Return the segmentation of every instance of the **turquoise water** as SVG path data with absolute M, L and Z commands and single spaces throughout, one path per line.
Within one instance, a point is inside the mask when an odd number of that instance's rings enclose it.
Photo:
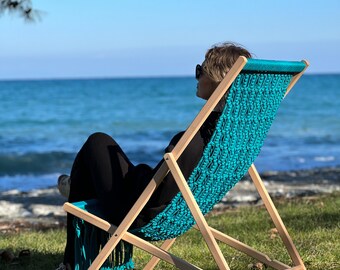
M 196 82 L 193 78 L 174 78 L 107 79 L 87 80 L 0 81 L 0 191 L 14 188 L 26 190 L 54 185 L 59 173 L 69 173 L 76 153 L 90 134 L 97 131 L 105 132 L 113 136 L 121 145 L 133 162 L 137 163 L 142 162 L 154 165 L 162 158 L 163 150 L 174 134 L 188 126 L 205 101 L 195 98 Z M 256 164 L 260 171 L 273 170 L 288 170 L 340 165 L 340 119 L 339 114 L 340 102 L 338 96 L 340 89 L 340 75 L 304 75 L 284 101 L 280 109 Z

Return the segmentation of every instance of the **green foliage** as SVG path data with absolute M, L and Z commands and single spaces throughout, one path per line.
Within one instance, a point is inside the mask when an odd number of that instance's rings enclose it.
M 331 270 L 340 269 L 340 216 L 339 212 L 340 204 L 340 193 L 309 198 L 301 198 L 288 201 L 280 200 L 275 202 L 279 212 L 306 266 L 310 270 L 326 269 Z M 221 213 L 212 213 L 208 218 L 208 222 L 211 226 L 228 234 L 279 260 L 290 263 L 289 257 L 282 245 L 280 238 L 272 231 L 273 225 L 264 207 L 243 207 Z M 61 262 L 66 236 L 65 230 L 52 230 L 44 232 L 31 231 L 13 234 L 0 235 L 0 249 L 10 249 L 16 254 L 23 249 L 31 249 L 31 258 L 19 262 L 15 265 L 0 263 L 0 269 L 53 269 Z M 217 269 L 215 264 L 199 233 L 195 230 L 190 230 L 187 235 L 179 237 L 170 251 L 177 256 L 182 257 L 204 269 Z M 231 269 L 240 270 L 248 269 L 248 265 L 257 261 L 230 248 L 223 244 L 219 244 Z M 150 256 L 141 250 L 135 249 L 134 258 L 137 269 L 141 269 Z M 167 263 L 160 263 L 156 269 L 176 269 Z
M 20 16 L 23 17 L 25 21 L 32 22 L 40 18 L 40 12 L 37 10 L 33 9 L 32 4 L 30 0 L 22 0 L 18 1 L 12 0 L 0 0 L 0 15 L 7 11 L 10 13 L 16 13 Z

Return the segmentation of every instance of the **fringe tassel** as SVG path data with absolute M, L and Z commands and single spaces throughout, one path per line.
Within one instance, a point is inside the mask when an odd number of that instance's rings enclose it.
M 75 270 L 79 270 L 88 269 L 99 252 L 106 243 L 110 237 L 108 233 L 90 224 L 79 218 L 75 217 L 73 223 L 75 230 Z M 103 270 L 123 270 L 134 269 L 134 263 L 132 259 L 133 251 L 133 246 L 125 241 L 120 241 L 112 253 L 104 263 L 100 269 Z

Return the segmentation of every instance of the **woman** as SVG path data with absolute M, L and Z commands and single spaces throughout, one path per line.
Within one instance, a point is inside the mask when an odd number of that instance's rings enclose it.
M 163 161 L 153 168 L 145 164 L 133 165 L 120 147 L 113 138 L 103 133 L 95 133 L 90 136 L 77 155 L 72 168 L 70 177 L 63 175 L 58 178 L 58 186 L 61 190 L 70 183 L 69 194 L 65 194 L 70 202 L 80 201 L 94 198 L 98 199 L 110 222 L 114 224 L 119 224 L 135 202 Z M 203 63 L 196 66 L 197 96 L 207 100 L 235 62 L 239 56 L 252 57 L 246 49 L 232 43 L 224 43 L 214 46 L 208 50 Z M 213 132 L 220 113 L 217 107 L 207 119 L 178 160 L 179 165 L 185 177 L 188 178 L 200 159 L 203 151 Z M 171 174 L 168 174 L 153 195 L 132 226 L 139 227 L 144 225 L 164 209 L 178 191 L 176 184 Z M 72 225 L 72 216 L 68 213 L 67 228 L 67 243 L 64 255 L 64 261 L 57 269 L 73 269 L 74 261 L 74 229 Z M 173 137 L 165 151 L 170 152 L 179 140 L 184 132 L 180 132 Z

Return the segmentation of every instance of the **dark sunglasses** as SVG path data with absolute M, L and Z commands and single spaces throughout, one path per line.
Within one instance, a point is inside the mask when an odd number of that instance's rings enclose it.
M 196 65 L 195 76 L 198 81 L 199 79 L 202 75 L 203 73 L 203 69 L 201 65 L 199 64 Z

